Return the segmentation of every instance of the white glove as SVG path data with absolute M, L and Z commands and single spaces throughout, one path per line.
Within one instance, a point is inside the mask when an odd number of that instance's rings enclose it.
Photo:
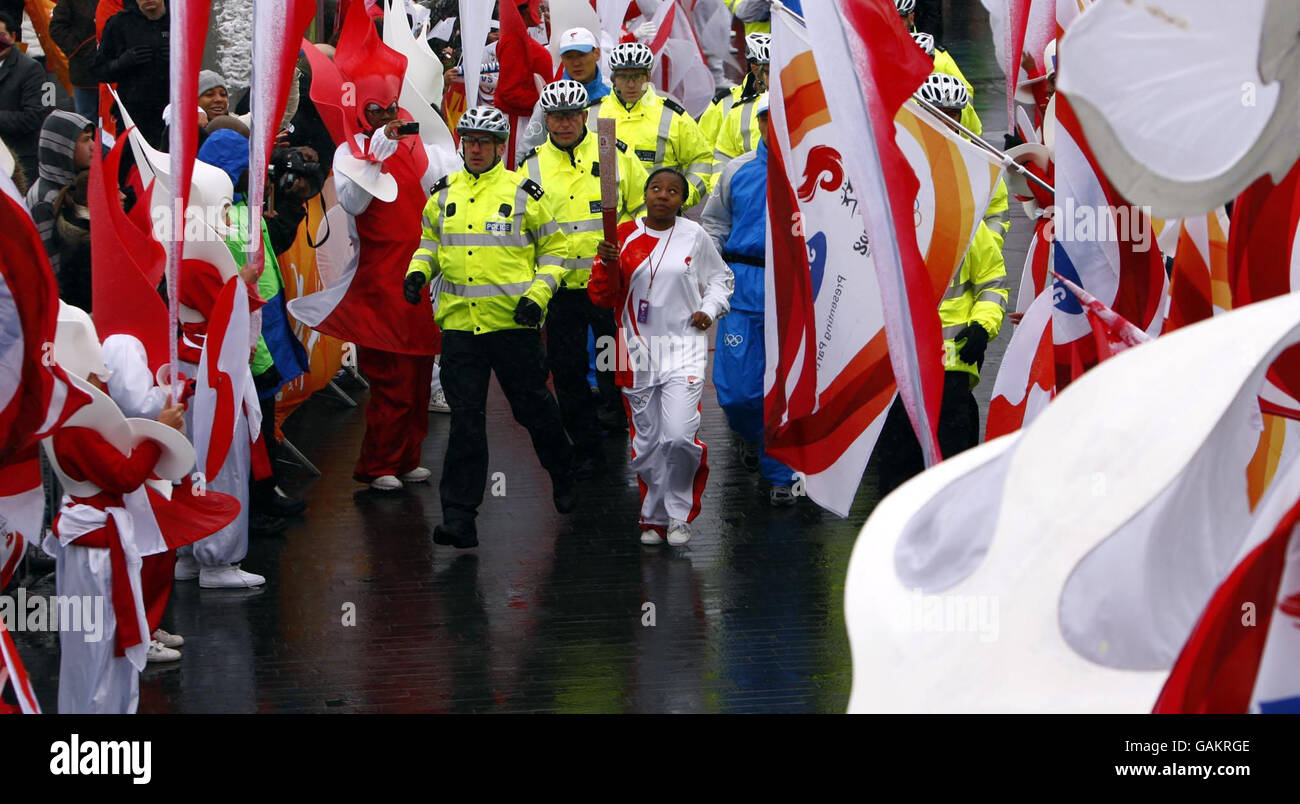
M 652 40 L 657 35 L 659 28 L 658 24 L 652 20 L 639 25 L 634 34 L 638 40 Z
M 370 139 L 368 149 L 368 153 L 376 159 L 382 162 L 391 156 L 397 151 L 398 143 L 396 140 L 389 139 L 386 134 L 386 127 L 380 127 L 375 130 Z

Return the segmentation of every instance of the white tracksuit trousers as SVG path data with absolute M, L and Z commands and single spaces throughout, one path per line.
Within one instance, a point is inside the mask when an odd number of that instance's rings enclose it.
M 697 515 L 708 472 L 705 445 L 696 438 L 701 420 L 700 404 L 704 378 L 675 372 L 657 384 L 624 391 L 632 433 L 632 468 L 637 473 L 642 493 L 640 519 L 642 526 L 667 526 L 670 519 L 690 521 Z

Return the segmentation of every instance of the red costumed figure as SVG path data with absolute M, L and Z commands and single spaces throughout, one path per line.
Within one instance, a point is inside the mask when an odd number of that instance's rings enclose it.
M 353 477 L 379 490 L 399 490 L 404 482 L 426 481 L 431 473 L 419 464 L 422 442 L 427 431 L 431 378 L 440 339 L 427 296 L 416 306 L 405 304 L 400 291 L 410 259 L 421 242 L 423 208 L 433 183 L 462 165 L 453 151 L 424 144 L 418 135 L 399 133 L 399 127 L 412 117 L 398 105 L 407 58 L 383 44 L 370 20 L 353 4 L 346 16 L 333 62 L 309 42 L 303 45 L 312 67 L 311 96 L 338 146 L 334 159 L 334 180 L 340 204 L 351 217 L 349 233 L 358 250 L 337 281 L 323 291 L 288 302 L 291 314 L 310 328 L 355 344 L 358 367 L 370 383 L 365 435 Z
M 188 485 L 173 486 L 171 481 L 184 481 L 195 461 L 194 449 L 180 432 L 181 414 L 178 405 L 163 410 L 156 419 L 128 418 L 104 391 L 112 374 L 104 364 L 95 328 L 83 310 L 62 305 L 54 349 L 55 359 L 91 401 L 42 444 L 65 495 L 44 549 L 57 559 L 56 589 L 59 596 L 89 605 L 108 600 L 108 605 L 81 614 L 82 630 L 60 629 L 59 713 L 133 713 L 138 703 L 138 672 L 143 668 L 150 640 L 147 594 L 141 576 L 143 559 L 195 541 L 231 522 L 239 510 L 238 502 L 224 494 L 195 494 Z

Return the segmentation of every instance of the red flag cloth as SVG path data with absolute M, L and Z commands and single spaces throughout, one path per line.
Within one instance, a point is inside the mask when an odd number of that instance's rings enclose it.
M 141 236 L 118 202 L 118 167 L 128 139 L 124 136 L 118 139 L 107 159 L 103 159 L 99 148 L 93 150 L 88 195 L 88 205 L 92 220 L 105 223 L 91 227 L 92 282 L 96 330 L 102 340 L 114 334 L 128 334 L 138 338 L 145 349 L 150 369 L 155 372 L 168 360 L 170 347 L 167 308 L 148 276 L 160 276 L 165 253 L 161 245 L 150 236 Z
M 0 192 L 0 298 L 0 354 L 6 356 L 0 363 L 0 431 L 4 439 L 0 451 L 0 465 L 37 440 L 50 434 L 90 398 L 72 385 L 62 369 L 52 361 L 59 303 L 57 284 L 40 237 L 27 210 L 6 192 Z
M 1300 516 L 1299 502 L 1283 518 L 1269 538 L 1249 553 L 1214 593 L 1180 653 L 1153 709 L 1156 714 L 1198 713 L 1239 714 L 1248 712 L 1286 561 L 1287 547 Z M 1259 619 L 1248 626 L 1243 624 L 1243 612 L 1249 603 Z
M 1268 175 L 1259 179 L 1234 202 L 1229 237 L 1229 277 L 1234 308 L 1293 292 L 1292 261 L 1300 234 L 1300 162 L 1276 186 Z M 1267 380 L 1294 399 L 1300 399 L 1300 349 L 1294 346 L 1282 352 L 1269 369 Z M 1294 411 L 1273 410 L 1284 415 L 1295 417 Z
M 500 37 L 497 43 L 497 59 L 500 65 L 499 81 L 493 105 L 506 114 L 517 116 L 530 116 L 539 99 L 539 93 L 533 75 L 541 76 L 544 80 L 554 72 L 554 66 L 548 49 L 530 36 L 517 7 L 511 1 L 500 6 Z
M 195 494 L 191 483 L 182 483 L 173 487 L 171 499 L 167 499 L 151 487 L 148 492 L 150 503 L 161 534 L 169 549 L 174 549 L 197 541 L 221 530 L 236 519 L 241 508 L 237 497 L 207 489 L 201 494 Z

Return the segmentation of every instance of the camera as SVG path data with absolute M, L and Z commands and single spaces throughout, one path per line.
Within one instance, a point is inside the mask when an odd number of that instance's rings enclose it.
M 315 196 L 320 192 L 326 177 L 325 167 L 319 162 L 307 160 L 297 148 L 279 148 L 274 151 L 268 166 L 268 176 L 277 193 L 300 200 L 306 200 Z M 302 179 L 307 187 L 306 192 L 293 192 L 298 179 Z

